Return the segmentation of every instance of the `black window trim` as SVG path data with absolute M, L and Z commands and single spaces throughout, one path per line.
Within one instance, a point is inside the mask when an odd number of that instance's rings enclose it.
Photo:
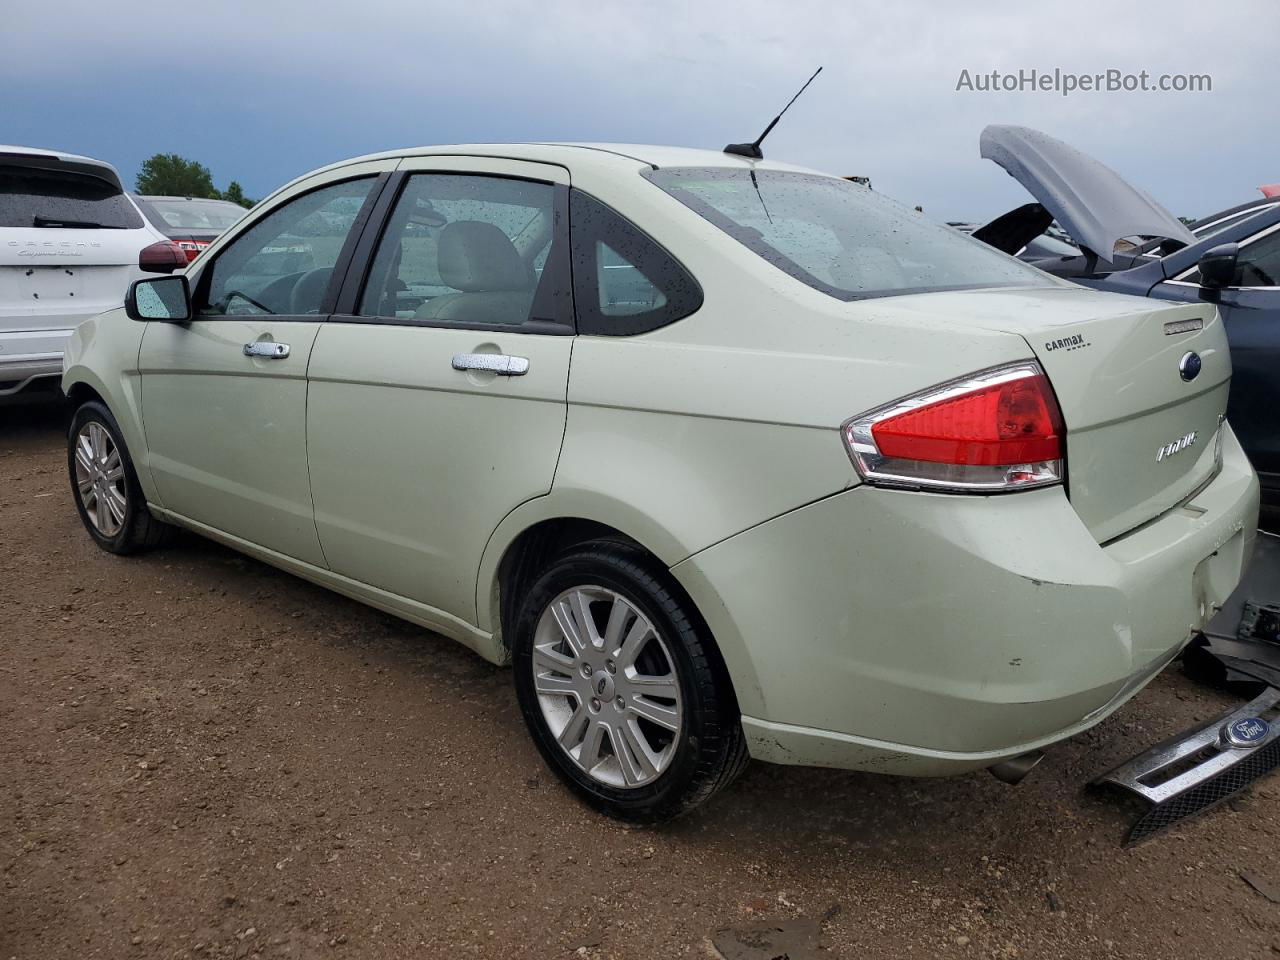
M 571 271 L 569 210 L 569 189 L 567 185 L 535 177 L 451 168 L 416 168 L 392 173 L 353 248 L 353 254 L 330 317 L 331 322 L 567 336 L 576 334 Z M 552 252 L 558 253 L 554 259 L 549 255 L 543 272 L 553 271 L 552 289 L 559 288 L 562 301 L 556 310 L 563 320 L 529 319 L 520 324 L 487 323 L 360 315 L 358 311 L 378 249 L 390 224 L 395 208 L 411 177 L 424 174 L 481 177 L 538 183 L 553 187 L 553 225 Z M 543 295 L 541 282 L 535 293 L 535 306 Z
M 192 294 L 192 320 L 235 320 L 253 317 L 269 316 L 278 320 L 284 319 L 323 322 L 333 313 L 340 289 L 348 273 L 357 244 L 373 209 L 385 193 L 391 173 L 385 171 L 377 174 L 367 172 L 325 181 L 312 188 L 293 195 L 235 224 L 233 228 L 235 232 L 207 264 L 203 264 Z M 318 314 L 273 314 L 225 315 L 201 313 L 198 306 L 206 300 L 214 268 L 221 257 L 241 236 L 290 203 L 323 189 L 358 180 L 373 180 L 372 185 L 353 221 L 335 262 L 327 288 L 321 299 Z
M 598 205 L 658 251 L 681 275 L 693 294 L 675 315 L 663 318 L 656 322 L 642 314 L 603 315 L 588 305 L 598 302 L 599 292 L 595 287 L 596 275 L 596 237 L 588 237 L 571 223 L 573 260 L 582 259 L 584 268 L 582 277 L 574 270 L 575 316 L 578 333 L 585 335 L 620 337 L 634 336 L 654 331 L 684 320 L 701 309 L 705 301 L 704 291 L 694 274 L 663 244 L 629 218 L 590 192 L 573 187 L 571 193 Z M 646 275 L 648 281 L 661 290 L 662 286 Z

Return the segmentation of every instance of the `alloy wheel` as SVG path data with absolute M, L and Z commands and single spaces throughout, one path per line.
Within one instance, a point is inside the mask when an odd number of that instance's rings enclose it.
M 128 505 L 128 495 L 123 464 L 119 450 L 108 430 L 99 422 L 90 420 L 81 427 L 76 436 L 75 445 L 75 472 L 77 489 L 86 514 L 97 531 L 106 538 L 115 537 L 123 527 Z
M 535 629 L 531 662 L 535 690 L 542 715 L 558 745 L 590 778 L 613 788 L 632 789 L 651 784 L 669 767 L 680 742 L 683 713 L 676 662 L 653 624 L 637 607 L 619 593 L 600 586 L 578 586 L 560 593 L 543 611 Z

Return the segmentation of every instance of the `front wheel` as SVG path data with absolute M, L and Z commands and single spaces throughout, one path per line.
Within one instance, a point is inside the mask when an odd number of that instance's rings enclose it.
M 171 535 L 172 527 L 155 518 L 149 511 L 118 424 L 108 409 L 99 401 L 89 401 L 80 406 L 73 415 L 68 435 L 68 466 L 72 491 L 80 517 L 87 531 L 102 549 L 118 554 L 128 554 L 159 545 Z
M 514 648 L 514 680 L 524 718 L 541 753 L 560 777 L 597 809 L 617 818 L 638 822 L 660 822 L 689 811 L 732 781 L 746 765 L 747 753 L 732 689 L 707 632 L 660 565 L 636 548 L 612 541 L 597 541 L 576 547 L 557 558 L 524 598 L 517 621 Z

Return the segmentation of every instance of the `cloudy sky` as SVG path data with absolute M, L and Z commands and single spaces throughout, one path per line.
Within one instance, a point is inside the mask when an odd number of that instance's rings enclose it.
M 1273 48 L 1280 17 L 1273 0 L 1247 0 L 1216 16 L 1200 0 L 1151 3 L 962 3 L 742 0 L 687 2 L 362 0 L 165 2 L 63 0 L 6 4 L 0 42 L 0 141 L 90 154 L 114 162 L 130 184 L 142 160 L 154 152 L 176 152 L 209 165 L 219 186 L 234 178 L 254 197 L 318 165 L 353 155 L 424 143 L 550 139 L 669 143 L 717 148 L 732 140 L 752 139 L 818 64 L 826 69 L 765 145 L 770 156 L 842 173 L 871 176 L 874 186 L 941 219 L 986 219 L 1027 200 L 1019 185 L 977 154 L 978 133 L 987 123 L 1018 123 L 1042 129 L 1100 158 L 1181 215 L 1201 215 L 1254 197 L 1257 185 L 1280 181 L 1280 126 L 1273 122 L 1280 65 Z M 961 72 L 1055 70 L 1210 74 L 1211 93 L 957 92 Z

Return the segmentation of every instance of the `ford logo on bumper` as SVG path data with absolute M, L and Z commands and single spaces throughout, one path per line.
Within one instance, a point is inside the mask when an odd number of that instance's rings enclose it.
M 1225 726 L 1222 731 L 1223 741 L 1230 746 L 1244 748 L 1253 747 L 1265 740 L 1270 732 L 1270 724 L 1265 720 L 1259 717 L 1245 717 L 1233 721 Z
M 1189 382 L 1195 379 L 1200 373 L 1202 369 L 1202 359 L 1198 353 L 1192 351 L 1185 354 L 1181 359 L 1179 363 L 1179 371 L 1181 378 L 1185 381 Z

